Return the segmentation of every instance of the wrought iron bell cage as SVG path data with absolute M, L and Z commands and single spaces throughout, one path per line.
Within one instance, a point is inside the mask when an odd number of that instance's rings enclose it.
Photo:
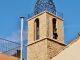
M 56 15 L 56 8 L 54 3 L 53 0 L 37 0 L 36 5 L 35 3 L 34 13 L 35 15 L 41 13 L 42 11 L 46 11 L 45 10 L 50 12 Z

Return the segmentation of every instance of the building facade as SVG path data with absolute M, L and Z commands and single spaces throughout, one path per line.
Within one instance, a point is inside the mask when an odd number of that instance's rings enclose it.
M 68 58 L 65 60 L 71 60 L 70 58 L 71 57 L 73 57 L 65 54 L 71 51 L 71 49 L 71 48 L 69 48 L 68 47 L 72 46 L 71 45 L 75 46 L 74 45 L 76 46 L 76 44 L 73 45 L 71 42 L 69 45 L 66 45 L 64 42 L 64 27 L 63 22 L 64 24 L 64 19 L 58 15 L 58 13 L 56 11 L 55 5 L 53 1 L 51 0 L 43 0 L 45 1 L 41 0 L 37 0 L 37 3 L 35 4 L 34 15 L 29 18 L 28 21 L 28 42 L 27 49 L 28 47 L 27 51 L 28 49 L 27 54 L 27 60 L 63 60 L 66 58 L 62 59 L 59 59 L 64 57 L 68 56 L 67 57 L 69 56 L 69 58 Z M 70 50 L 67 51 L 67 50 L 68 49 L 66 48 L 70 49 Z M 74 56 L 76 56 L 75 59 L 77 58 L 77 55 Z M 74 50 L 75 54 L 76 54 L 76 53 Z M 73 49 L 75 48 L 72 48 L 72 50 Z M 78 56 L 79 58 L 79 53 Z M 79 60 L 78 58 L 77 60 Z M 80 49 L 80 46 L 79 47 Z M 66 52 L 63 52 L 64 51 Z M 63 55 L 60 55 L 61 54 Z

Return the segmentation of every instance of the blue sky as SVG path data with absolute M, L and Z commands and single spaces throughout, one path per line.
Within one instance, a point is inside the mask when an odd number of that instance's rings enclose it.
M 20 41 L 20 16 L 25 16 L 24 23 L 24 39 L 26 43 L 27 40 L 27 24 L 26 19 L 27 21 L 28 14 L 32 13 L 34 11 L 34 7 L 37 0 L 0 0 L 0 38 L 2 38 L 17 42 Z M 78 37 L 78 32 L 80 32 L 80 0 L 54 0 L 54 2 L 56 6 L 57 11 L 58 11 L 64 14 L 64 28 L 65 42 L 67 44 L 71 42 L 73 40 Z M 26 44 L 25 42 L 24 44 Z

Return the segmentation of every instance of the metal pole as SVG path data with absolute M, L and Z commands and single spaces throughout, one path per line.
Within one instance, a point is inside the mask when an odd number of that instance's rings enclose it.
M 21 18 L 21 49 L 20 60 L 24 59 L 23 58 L 23 23 L 24 17 L 23 16 L 19 17 Z

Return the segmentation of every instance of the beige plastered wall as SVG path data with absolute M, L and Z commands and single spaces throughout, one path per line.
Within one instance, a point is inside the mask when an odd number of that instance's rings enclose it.
M 67 48 L 56 56 L 57 57 L 55 57 L 50 60 L 80 60 L 80 37 L 79 39 Z

